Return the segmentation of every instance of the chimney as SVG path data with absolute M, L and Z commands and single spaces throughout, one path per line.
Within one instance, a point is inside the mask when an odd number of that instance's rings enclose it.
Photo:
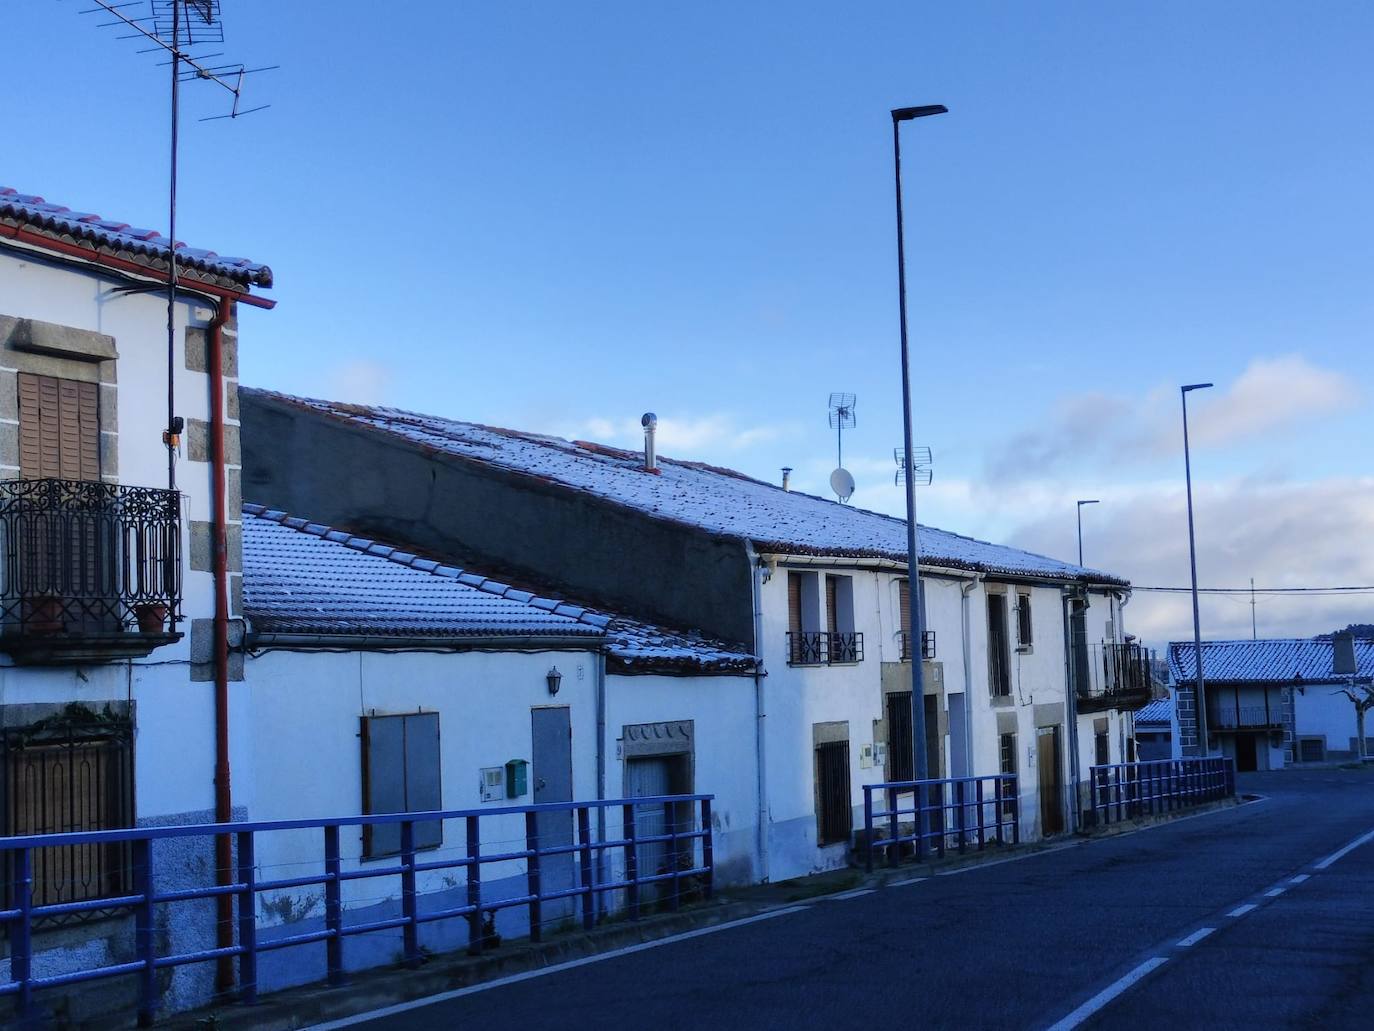
M 657 424 L 657 416 L 651 412 L 647 412 L 642 416 L 641 423 L 644 428 L 645 437 L 644 454 L 645 470 L 651 472 L 657 472 L 658 468 L 655 445 L 655 436 Z
M 790 491 L 790 476 L 793 470 L 792 467 L 782 467 L 782 489 L 785 491 Z

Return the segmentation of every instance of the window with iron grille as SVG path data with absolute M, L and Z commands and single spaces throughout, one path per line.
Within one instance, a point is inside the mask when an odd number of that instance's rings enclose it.
M 988 593 L 987 598 L 988 624 L 988 661 L 990 694 L 994 697 L 1007 697 L 1011 695 L 1011 683 L 1006 599 L 1003 593 Z
M 0 730 L 0 774 L 3 778 L 1 833 L 8 836 L 120 829 L 134 826 L 132 719 L 108 711 L 98 714 L 79 706 L 69 706 L 64 713 L 28 726 Z M 127 894 L 130 885 L 128 845 L 121 843 L 52 846 L 32 850 L 34 906 L 91 900 Z M 54 918 L 54 922 L 74 923 L 100 915 L 99 910 Z M 6 870 L 7 893 L 12 879 Z
M 1012 732 L 999 734 L 999 769 L 1001 774 L 1015 774 L 1017 770 L 1016 734 Z
M 363 717 L 361 734 L 363 759 L 363 813 L 370 814 L 436 811 L 442 809 L 439 740 L 439 713 L 421 712 L 411 714 Z M 372 858 L 397 854 L 401 849 L 401 823 L 363 825 L 363 857 Z M 415 848 L 433 848 L 442 843 L 442 821 L 424 821 L 413 824 L 413 836 Z
M 1017 618 L 1017 645 L 1019 651 L 1030 651 L 1033 643 L 1031 596 L 1028 592 L 1019 592 L 1017 596 L 1016 612 Z
M 1105 730 L 1098 730 L 1095 734 L 1095 765 L 1102 766 L 1108 765 L 1110 761 L 1109 752 L 1109 733 Z
M 912 692 L 889 692 L 885 697 L 885 709 L 887 737 L 888 780 L 896 782 L 914 780 L 913 759 L 913 717 L 911 705 Z
M 815 749 L 817 796 L 818 845 L 848 842 L 852 829 L 852 811 L 850 802 L 849 741 L 834 741 L 818 744 Z

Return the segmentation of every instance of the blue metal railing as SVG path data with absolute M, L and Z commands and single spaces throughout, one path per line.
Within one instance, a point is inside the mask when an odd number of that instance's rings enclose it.
M 692 794 L 415 813 L 380 814 L 339 818 L 141 828 L 0 838 L 0 860 L 6 860 L 12 873 L 8 908 L 0 910 L 0 924 L 9 927 L 10 981 L 0 983 L 0 996 L 15 996 L 15 1016 L 23 1021 L 34 1015 L 34 991 L 114 976 L 139 977 L 139 1024 L 150 1023 L 158 1005 L 158 970 L 237 956 L 239 1000 L 256 1002 L 258 954 L 292 946 L 325 943 L 329 984 L 343 984 L 345 937 L 400 928 L 406 965 L 421 962 L 420 924 L 457 918 L 467 919 L 469 952 L 482 953 L 486 938 L 481 918 L 504 908 L 527 907 L 530 940 L 542 938 L 542 904 L 561 899 L 579 899 L 582 926 L 590 931 L 597 919 L 598 897 L 623 890 L 626 914 L 633 920 L 641 917 L 641 891 L 649 885 L 672 882 L 666 905 L 677 910 L 687 879 L 708 899 L 712 894 L 714 867 L 710 795 Z M 33 931 L 36 920 L 92 910 L 132 912 L 134 919 L 135 960 L 41 976 L 33 974 Z M 33 904 L 34 851 L 56 846 L 128 843 L 131 855 L 130 892 L 119 896 L 42 905 Z M 233 945 L 161 955 L 154 907 L 227 895 L 238 901 Z M 151 843 L 164 839 L 213 838 L 230 835 L 236 846 L 232 883 L 159 891 Z M 321 930 L 262 940 L 257 916 L 258 893 L 314 886 L 323 888 L 325 925 Z M 321 830 L 322 873 L 260 881 L 254 855 L 258 837 L 271 832 Z M 342 886 L 355 880 L 399 877 L 401 916 L 346 924 Z M 376 861 L 341 856 L 340 828 L 400 823 L 400 862 L 383 866 L 364 865 Z M 421 913 L 417 874 L 458 869 L 466 871 L 466 904 Z M 415 844 L 415 824 L 439 820 L 463 821 L 466 848 L 456 857 L 425 860 Z M 524 861 L 524 893 L 486 901 L 481 897 L 483 865 Z M 524 849 L 483 852 L 481 830 L 484 819 L 524 815 Z M 570 843 L 543 845 L 539 839 L 539 813 L 573 813 L 577 837 Z M 571 887 L 545 891 L 541 883 L 541 862 L 554 856 L 573 856 L 577 874 Z M 598 841 L 592 837 L 592 811 L 618 809 L 622 815 L 619 837 Z M 666 834 L 640 834 L 636 815 L 649 806 L 666 815 Z M 639 870 L 641 849 L 665 845 L 667 869 Z M 600 879 L 595 873 L 600 856 L 622 854 L 623 875 Z
M 1134 763 L 1092 766 L 1089 776 L 1091 811 L 1096 825 L 1151 815 L 1158 815 L 1235 796 L 1235 767 L 1232 759 L 1223 757 L 1147 761 Z
M 921 861 L 928 849 L 943 858 L 952 838 L 958 853 L 965 853 L 971 843 L 981 852 L 990 841 L 1019 844 L 1019 800 L 1017 778 L 1013 773 L 979 777 L 915 780 L 864 785 L 864 852 L 866 869 L 873 871 L 876 851 L 886 849 L 888 865 L 897 866 L 905 846 L 909 845 L 916 860 Z M 881 792 L 886 808 L 874 809 L 874 794 Z M 904 823 L 902 817 L 910 817 L 910 823 Z

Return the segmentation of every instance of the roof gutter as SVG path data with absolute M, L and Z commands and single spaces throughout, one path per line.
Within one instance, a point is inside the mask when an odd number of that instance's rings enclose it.
M 433 637 L 403 637 L 380 635 L 306 633 L 263 633 L 251 632 L 246 639 L 248 649 L 381 651 L 515 651 L 536 652 L 556 650 L 600 650 L 602 635 L 568 635 L 516 639 L 507 636 Z
M 85 263 L 116 271 L 148 282 L 150 286 L 159 287 L 166 285 L 166 277 L 157 277 L 157 270 L 134 261 L 98 251 L 20 227 L 9 226 L 0 221 L 0 235 L 41 250 L 46 250 L 77 259 Z M 208 294 L 223 302 L 241 302 L 258 308 L 271 309 L 277 305 L 275 300 L 252 295 L 246 291 L 240 291 L 205 282 L 197 278 L 190 281 L 195 285 L 186 287 L 187 290 Z

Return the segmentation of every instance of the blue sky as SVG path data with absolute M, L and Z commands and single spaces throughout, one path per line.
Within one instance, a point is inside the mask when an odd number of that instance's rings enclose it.
M 768 480 L 791 464 L 801 487 L 823 493 L 835 450 L 824 420 L 829 390 L 857 392 L 859 424 L 845 444 L 858 504 L 898 512 L 890 452 L 900 436 L 889 107 L 941 101 L 952 113 L 904 129 L 918 438 L 936 451 L 936 484 L 921 495 L 923 521 L 1072 558 L 1074 497 L 1103 498 L 1086 516 L 1086 559 L 1143 583 L 1187 582 L 1176 384 L 1213 379 L 1211 396 L 1196 395 L 1199 565 L 1205 584 L 1374 583 L 1369 348 L 1374 312 L 1374 135 L 1369 132 L 1374 11 L 1362 3 L 716 4 L 409 3 L 322 4 L 224 0 L 229 56 L 284 67 L 253 82 L 251 99 L 273 107 L 236 123 L 192 120 L 224 109 L 212 87 L 187 90 L 180 235 L 191 243 L 268 262 L 277 273 L 277 311 L 244 314 L 243 381 L 301 393 L 390 404 L 480 421 L 634 443 L 641 411 L 658 412 L 664 453 L 725 463 Z M 165 227 L 166 71 L 78 14 L 80 2 L 11 0 L 1 82 L 10 101 L 0 183 L 137 224 Z M 1261 603 L 1261 634 L 1306 634 L 1371 616 L 1366 598 Z M 1187 635 L 1186 603 L 1139 596 L 1128 614 L 1149 639 Z M 1222 598 L 1203 610 L 1209 635 L 1249 633 L 1249 606 Z

